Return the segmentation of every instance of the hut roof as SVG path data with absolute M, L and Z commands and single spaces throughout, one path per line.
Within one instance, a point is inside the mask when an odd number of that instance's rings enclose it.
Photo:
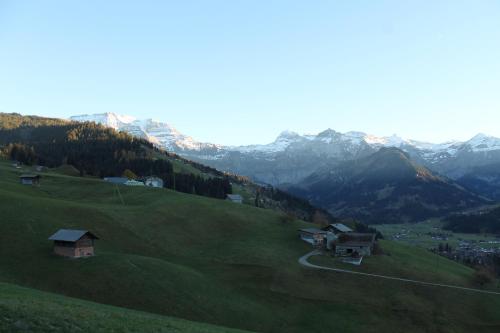
M 341 232 L 352 232 L 353 230 L 345 225 L 341 223 L 336 223 L 334 224 L 330 224 L 330 226 L 337 230 Z
M 49 240 L 60 241 L 75 242 L 82 238 L 84 235 L 88 234 L 91 238 L 98 239 L 98 237 L 86 230 L 63 229 L 61 229 L 56 232 L 56 233 L 49 237 Z
M 322 230 L 318 228 L 302 228 L 304 229 L 299 229 L 300 232 L 312 234 L 326 234 L 327 232 Z
M 23 174 L 18 177 L 20 178 L 26 178 L 33 179 L 40 178 L 40 176 L 35 174 Z
M 347 233 L 349 234 L 344 234 L 340 237 L 339 238 L 337 245 L 340 246 L 347 246 L 345 247 L 354 246 L 370 246 L 374 244 L 376 236 L 376 234 L 368 233 Z

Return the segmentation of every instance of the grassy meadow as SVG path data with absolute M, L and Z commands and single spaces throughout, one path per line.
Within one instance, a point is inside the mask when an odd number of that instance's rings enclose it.
M 80 319 L 96 320 L 103 327 L 125 324 L 124 331 L 134 331 L 146 321 L 155 322 L 154 326 L 142 326 L 145 332 L 159 332 L 163 322 L 167 325 L 170 317 L 259 332 L 318 332 L 322 331 L 357 332 L 498 332 L 500 328 L 500 296 L 474 294 L 455 290 L 439 289 L 304 268 L 296 260 L 311 249 L 298 239 L 297 229 L 308 225 L 303 222 L 283 223 L 278 212 L 160 189 L 115 186 L 94 178 L 82 178 L 56 172 L 43 172 L 40 187 L 21 186 L 18 181 L 19 170 L 6 161 L 0 163 L 0 283 L 0 301 L 0 310 L 0 329 L 14 320 L 15 299 L 29 303 L 32 292 L 34 310 L 22 312 L 24 322 L 62 319 L 59 308 L 68 300 L 12 286 L 17 285 L 113 306 L 107 308 L 113 315 L 99 318 L 102 305 L 67 299 L 77 305 L 63 317 L 70 323 L 75 323 Z M 392 256 L 380 269 L 405 274 L 414 279 L 438 279 L 442 282 L 469 284 L 473 271 L 449 260 L 436 267 L 432 276 L 413 260 L 434 261 L 435 255 L 388 241 L 382 244 Z M 76 260 L 61 258 L 52 254 L 52 243 L 46 239 L 59 228 L 89 229 L 99 236 L 95 257 Z M 192 331 L 180 325 L 179 332 L 197 332 L 195 327 Z
M 231 329 L 142 312 L 85 301 L 4 283 L 0 283 L 0 313 L 3 317 L 0 321 L 0 332 L 16 332 L 116 332 L 139 333 L 146 332 L 169 333 L 183 332 L 190 333 L 244 333 L 245 331 Z

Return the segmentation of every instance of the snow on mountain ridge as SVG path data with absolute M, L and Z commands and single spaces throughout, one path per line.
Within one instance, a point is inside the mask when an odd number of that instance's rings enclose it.
M 500 139 L 498 138 L 481 133 L 479 133 L 468 141 L 464 143 L 469 146 L 474 151 L 478 152 L 482 152 L 494 150 L 499 150 L 500 148 Z
M 69 119 L 76 121 L 91 121 L 120 130 L 128 132 L 136 136 L 145 138 L 157 145 L 174 151 L 181 150 L 200 151 L 205 149 L 235 151 L 248 154 L 255 153 L 273 154 L 284 151 L 292 145 L 304 142 L 316 142 L 328 145 L 341 143 L 353 147 L 358 146 L 364 143 L 374 147 L 394 147 L 404 149 L 405 146 L 410 146 L 422 151 L 425 158 L 431 159 L 439 155 L 446 154 L 453 156 L 460 150 L 467 147 L 475 152 L 484 152 L 494 150 L 500 150 L 500 139 L 480 133 L 466 142 L 452 141 L 438 144 L 405 139 L 396 135 L 381 137 L 357 131 L 352 131 L 344 133 L 337 132 L 329 128 L 317 134 L 306 134 L 302 135 L 292 131 L 283 131 L 272 143 L 241 146 L 224 146 L 215 144 L 198 142 L 191 137 L 183 134 L 169 124 L 151 119 L 138 120 L 134 117 L 109 113 L 73 116 Z
M 195 141 L 192 137 L 185 135 L 169 124 L 151 119 L 144 119 L 140 120 L 130 116 L 118 115 L 114 113 L 105 113 L 103 114 L 81 115 L 70 117 L 70 120 L 84 122 L 86 121 L 98 123 L 116 130 L 124 131 L 132 135 L 146 139 L 155 144 L 170 150 L 177 150 L 176 148 L 183 150 L 199 150 L 207 148 L 218 149 L 219 145 L 208 144 Z

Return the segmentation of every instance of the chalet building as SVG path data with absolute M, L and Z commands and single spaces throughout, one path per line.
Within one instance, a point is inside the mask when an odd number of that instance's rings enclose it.
M 335 256 L 369 256 L 372 254 L 373 248 L 375 244 L 375 234 L 367 233 L 346 233 L 339 236 L 335 244 Z
M 336 223 L 334 224 L 329 224 L 325 229 L 335 234 L 348 233 L 353 232 L 353 230 L 345 225 L 341 223 Z
M 131 179 L 132 180 L 127 180 L 124 184 L 124 185 L 131 186 L 145 186 L 145 183 L 143 182 Z
M 226 200 L 230 201 L 234 203 L 242 204 L 243 203 L 243 199 L 241 195 L 235 194 L 227 194 L 226 199 Z
M 99 238 L 89 231 L 83 230 L 64 229 L 60 229 L 48 239 L 54 241 L 54 253 L 61 256 L 75 258 L 94 256 L 94 241 Z
M 39 185 L 41 177 L 39 175 L 29 174 L 24 174 L 19 177 L 21 184 L 26 185 Z
M 147 177 L 144 182 L 146 186 L 158 188 L 163 188 L 163 186 L 164 184 L 162 179 L 158 177 Z
M 303 229 L 299 229 L 299 237 L 304 241 L 312 245 L 317 248 L 325 246 L 327 242 L 326 240 L 327 236 L 327 231 L 322 230 L 317 228 L 305 228 Z

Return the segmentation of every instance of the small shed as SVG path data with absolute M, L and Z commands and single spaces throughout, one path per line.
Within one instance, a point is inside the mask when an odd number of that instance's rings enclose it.
M 94 256 L 94 241 L 99 238 L 89 231 L 85 230 L 64 229 L 60 229 L 48 239 L 54 241 L 54 253 L 61 256 L 75 258 Z
M 32 174 L 21 174 L 23 175 L 19 176 L 21 184 L 26 185 L 38 185 L 40 182 L 40 178 L 42 178 L 38 175 Z
M 242 204 L 243 203 L 243 199 L 241 195 L 235 194 L 227 194 L 226 199 L 226 200 L 230 201 L 234 203 Z
M 147 177 L 144 182 L 146 186 L 158 188 L 162 188 L 164 183 L 162 179 L 158 177 L 150 176 L 152 177 Z

